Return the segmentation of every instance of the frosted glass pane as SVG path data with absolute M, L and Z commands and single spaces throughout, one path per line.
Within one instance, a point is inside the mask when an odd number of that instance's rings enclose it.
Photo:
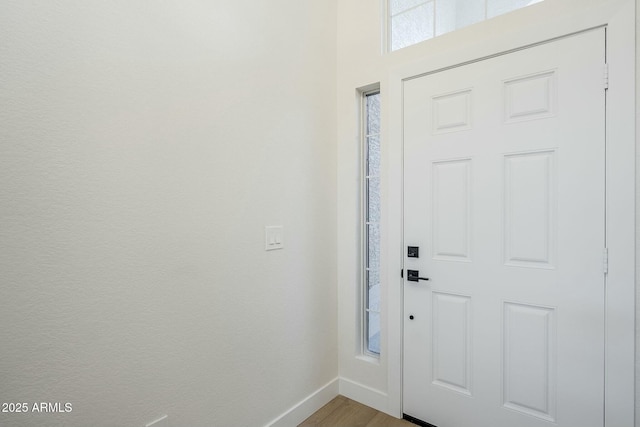
M 436 35 L 441 35 L 467 26 L 485 19 L 485 0 L 442 0 L 436 2 Z
M 380 199 L 380 182 L 379 178 L 372 178 L 367 182 L 369 182 L 367 195 L 368 197 L 368 203 L 367 222 L 380 222 L 380 212 L 381 208 Z
M 430 2 L 402 13 L 391 18 L 392 34 L 392 50 L 396 50 L 434 37 L 434 2 Z
M 367 162 L 367 176 L 379 176 L 380 172 L 380 137 L 378 136 L 367 138 L 368 157 Z
M 372 95 L 367 95 L 367 135 L 380 133 L 380 94 L 374 94 Z
M 380 354 L 380 317 L 379 313 L 369 312 L 368 315 L 368 350 L 373 353 Z
M 378 224 L 369 224 L 368 227 L 368 268 L 372 270 L 379 270 L 380 266 L 380 251 L 379 244 L 380 240 Z
M 380 322 L 379 318 L 380 302 L 380 235 L 379 231 L 380 211 L 380 161 L 381 157 L 380 136 L 380 93 L 372 93 L 365 96 L 365 121 L 366 175 L 365 179 L 366 233 L 366 249 L 365 262 L 366 282 L 364 288 L 366 298 L 365 317 L 366 329 L 364 338 L 366 342 L 365 347 L 369 352 L 379 354 L 380 350 Z M 405 0 L 404 5 L 409 3 Z
M 379 276 L 379 272 L 375 271 L 369 271 L 368 278 L 369 278 L 368 297 L 367 305 L 369 310 L 380 311 L 380 293 Z
M 392 51 L 468 26 L 475 23 L 537 3 L 543 0 L 432 0 L 420 5 L 420 0 L 389 0 L 390 10 L 390 21 L 391 47 Z
M 485 0 L 457 0 L 456 5 L 455 29 L 459 29 L 478 22 L 485 20 Z
M 416 6 L 426 3 L 431 0 L 390 0 L 390 12 L 392 16 L 398 14 Z
M 522 8 L 529 5 L 533 1 L 529 0 L 487 0 L 487 18 L 491 18 L 518 9 Z
M 457 9 L 455 1 L 436 1 L 435 6 L 435 11 L 436 35 L 440 35 L 452 31 L 456 29 L 456 15 Z

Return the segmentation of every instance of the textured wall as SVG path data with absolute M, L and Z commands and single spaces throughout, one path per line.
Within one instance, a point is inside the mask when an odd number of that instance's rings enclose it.
M 3 0 L 0 9 L 0 326 L 0 402 L 72 402 L 71 414 L 0 414 L 1 426 L 141 426 L 167 413 L 173 426 L 262 426 L 337 376 L 335 71 L 336 1 L 279 0 L 149 0 L 94 2 L 75 0 Z M 286 246 L 284 251 L 264 252 L 264 225 L 285 225 Z

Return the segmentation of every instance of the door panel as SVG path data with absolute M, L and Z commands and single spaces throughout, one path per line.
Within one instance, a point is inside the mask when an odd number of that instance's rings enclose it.
M 404 82 L 404 244 L 421 247 L 420 258 L 405 258 L 405 267 L 418 271 L 430 281 L 404 282 L 404 413 L 440 427 L 537 427 L 555 424 L 561 427 L 602 427 L 604 390 L 604 278 L 602 260 L 605 238 L 604 156 L 605 152 L 604 29 L 598 29 Z

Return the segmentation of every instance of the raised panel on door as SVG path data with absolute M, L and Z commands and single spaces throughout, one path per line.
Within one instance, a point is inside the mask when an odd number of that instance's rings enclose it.
M 432 238 L 433 245 L 432 252 L 434 259 L 470 262 L 471 258 L 471 159 L 466 159 L 441 162 L 434 162 L 432 168 L 432 186 L 433 190 L 432 203 L 433 209 L 431 218 Z
M 556 213 L 555 150 L 547 150 L 513 154 L 504 156 L 504 242 L 505 264 L 515 266 L 538 268 L 554 268 L 556 245 Z
M 507 408 L 548 421 L 556 422 L 556 377 L 557 359 L 555 355 L 556 341 L 555 308 L 541 307 L 516 303 L 504 302 L 503 329 L 503 405 Z

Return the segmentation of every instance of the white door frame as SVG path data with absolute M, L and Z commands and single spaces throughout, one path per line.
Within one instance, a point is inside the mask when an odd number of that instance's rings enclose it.
M 386 214 L 387 233 L 383 237 L 383 253 L 388 261 L 383 272 L 387 285 L 388 412 L 397 416 L 402 416 L 403 284 L 399 271 L 403 268 L 402 196 L 403 156 L 402 123 L 402 98 L 403 82 L 410 78 L 497 55 L 599 26 L 607 26 L 607 53 L 609 80 L 607 99 L 607 172 L 606 176 L 607 244 L 609 251 L 609 269 L 606 288 L 605 427 L 629 427 L 634 425 L 635 391 L 635 6 L 634 0 L 549 0 L 533 6 L 427 42 L 430 46 L 428 58 L 393 69 L 389 74 L 386 88 L 382 86 L 382 96 L 387 98 L 388 112 L 386 181 L 388 200 Z

